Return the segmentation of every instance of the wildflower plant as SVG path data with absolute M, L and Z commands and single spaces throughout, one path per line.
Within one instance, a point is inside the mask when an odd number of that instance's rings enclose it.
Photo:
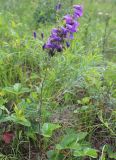
M 73 38 L 74 33 L 78 31 L 79 24 L 78 19 L 79 18 L 83 15 L 83 7 L 80 5 L 74 5 L 73 8 L 73 14 L 71 15 L 66 15 L 63 17 L 64 23 L 64 25 L 60 27 L 56 28 L 53 28 L 51 32 L 51 34 L 47 41 L 43 46 L 43 50 L 47 49 L 48 53 L 51 57 L 54 56 L 56 52 L 62 52 L 67 46 L 67 48 L 70 47 L 70 43 L 69 41 L 74 38 L 74 36 Z

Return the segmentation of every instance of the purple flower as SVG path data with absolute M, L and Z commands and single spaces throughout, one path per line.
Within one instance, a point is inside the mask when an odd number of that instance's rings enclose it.
M 43 45 L 43 49 L 49 49 L 53 47 L 53 45 L 49 42 L 48 42 Z
M 54 48 L 54 44 L 52 43 L 50 39 L 48 39 L 47 43 L 44 44 L 43 48 L 46 49 L 50 49 Z
M 49 49 L 54 50 L 56 49 L 57 51 L 62 50 L 62 45 L 58 44 L 53 42 L 49 39 L 46 44 L 43 45 L 44 50 L 45 49 Z
M 80 24 L 76 21 L 74 21 L 73 25 L 67 24 L 66 23 L 66 27 L 70 32 L 74 33 L 72 32 L 77 32 L 77 28 L 79 25 Z
M 52 29 L 51 35 L 52 34 L 58 34 L 59 33 L 59 29 L 56 28 Z
M 73 22 L 73 17 L 71 15 L 67 15 L 65 16 L 64 17 L 65 22 L 66 20 L 66 24 L 72 24 Z
M 47 42 L 43 45 L 43 50 L 46 49 L 48 50 L 48 54 L 51 56 L 55 56 L 53 55 L 57 52 L 59 52 L 63 51 L 63 50 L 66 46 L 67 48 L 70 47 L 70 42 L 69 44 L 68 39 L 73 39 L 74 37 L 74 32 L 77 32 L 78 30 L 79 23 L 75 20 L 83 15 L 83 10 L 82 6 L 78 5 L 74 5 L 73 8 L 74 6 L 74 11 L 73 15 L 67 15 L 63 17 L 63 19 L 65 22 L 64 26 L 56 28 L 54 28 L 52 29 L 50 37 L 49 37 Z M 59 10 L 61 8 L 61 4 L 59 4 L 56 6 L 56 10 Z M 41 36 L 42 37 L 43 37 L 42 33 Z
M 62 45 L 57 45 L 56 50 L 57 48 L 57 52 L 61 52 L 63 49 Z
M 64 27 L 61 27 L 61 30 L 62 34 L 67 34 L 68 30 Z
M 63 36 L 65 39 L 68 32 L 67 28 L 63 27 L 61 27 L 57 29 L 57 28 L 52 29 L 52 30 L 51 34 L 53 38 L 54 37 L 56 36 L 61 38 L 62 40 Z M 60 40 L 60 39 L 59 38 L 59 40 Z
M 76 28 L 72 25 L 68 24 L 66 24 L 66 28 L 71 32 L 76 32 Z
M 53 41 L 58 41 L 58 42 L 62 40 L 61 37 L 56 36 L 58 35 L 52 34 L 50 37 L 51 41 L 55 42 Z
M 68 32 L 69 32 L 67 28 L 63 27 L 61 27 L 61 35 L 63 38 L 67 38 Z
M 36 39 L 37 36 L 35 30 L 33 33 L 33 37 Z
M 83 7 L 80 5 L 75 5 L 73 6 L 74 10 L 74 16 L 73 14 L 74 18 L 78 18 L 82 16 L 83 14 Z
M 80 5 L 73 5 L 73 9 L 74 8 L 81 11 L 83 10 L 83 7 Z

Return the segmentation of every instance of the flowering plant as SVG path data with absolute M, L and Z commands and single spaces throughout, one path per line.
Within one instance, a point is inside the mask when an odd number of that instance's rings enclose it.
M 74 10 L 73 15 L 65 15 L 63 18 L 64 22 L 65 22 L 64 26 L 63 26 L 56 28 L 52 29 L 51 34 L 47 41 L 43 46 L 43 50 L 46 49 L 47 49 L 50 56 L 55 56 L 53 55 L 57 52 L 61 52 L 66 47 L 64 46 L 69 47 L 70 47 L 69 39 L 73 39 L 73 34 L 78 31 L 79 22 L 77 21 L 79 17 L 81 17 L 83 14 L 83 7 L 80 5 L 74 5 L 73 8 Z

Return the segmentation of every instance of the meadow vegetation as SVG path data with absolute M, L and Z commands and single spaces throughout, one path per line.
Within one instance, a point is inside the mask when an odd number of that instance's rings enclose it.
M 116 55 L 116 0 L 110 0 L 44 0 L 0 0 L 0 160 L 94 160 L 116 160 Z M 43 51 L 42 47 L 46 42 L 53 28 L 60 26 L 64 23 L 62 17 L 73 12 L 71 7 L 75 4 L 79 4 L 83 5 L 83 16 L 79 20 L 80 25 L 78 32 L 74 34 L 74 39 L 70 40 L 70 47 L 66 48 L 61 52 L 58 52 L 51 58 L 45 49 Z M 60 3 L 61 5 L 60 9 L 56 10 L 56 6 Z

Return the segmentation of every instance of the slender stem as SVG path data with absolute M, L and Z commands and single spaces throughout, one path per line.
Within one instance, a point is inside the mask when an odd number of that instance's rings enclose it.
M 47 72 L 46 73 L 47 69 L 45 72 L 45 74 L 43 80 L 41 84 L 41 89 L 40 98 L 39 111 L 38 109 L 39 115 L 39 132 L 41 132 L 41 128 L 42 116 L 42 111 L 43 99 L 43 95 L 44 83 L 46 78 Z
M 43 96 L 44 84 L 46 79 L 47 73 L 47 67 L 46 67 L 44 77 L 42 81 L 41 86 L 40 99 L 39 107 L 38 111 L 39 117 L 39 133 L 41 133 L 41 129 L 42 117 L 42 112 L 43 100 Z M 47 59 L 46 66 L 48 65 L 50 59 L 48 57 Z
M 39 135 L 41 135 L 41 128 L 42 118 L 42 113 L 43 99 L 43 95 L 44 85 L 46 78 L 47 72 L 47 68 L 46 66 L 44 77 L 41 84 L 41 89 L 40 96 L 40 100 L 38 112 L 39 119 L 38 117 L 39 121 Z M 41 158 L 41 136 L 40 137 L 39 142 L 40 156 Z M 48 58 L 46 64 L 47 66 L 48 63 Z

